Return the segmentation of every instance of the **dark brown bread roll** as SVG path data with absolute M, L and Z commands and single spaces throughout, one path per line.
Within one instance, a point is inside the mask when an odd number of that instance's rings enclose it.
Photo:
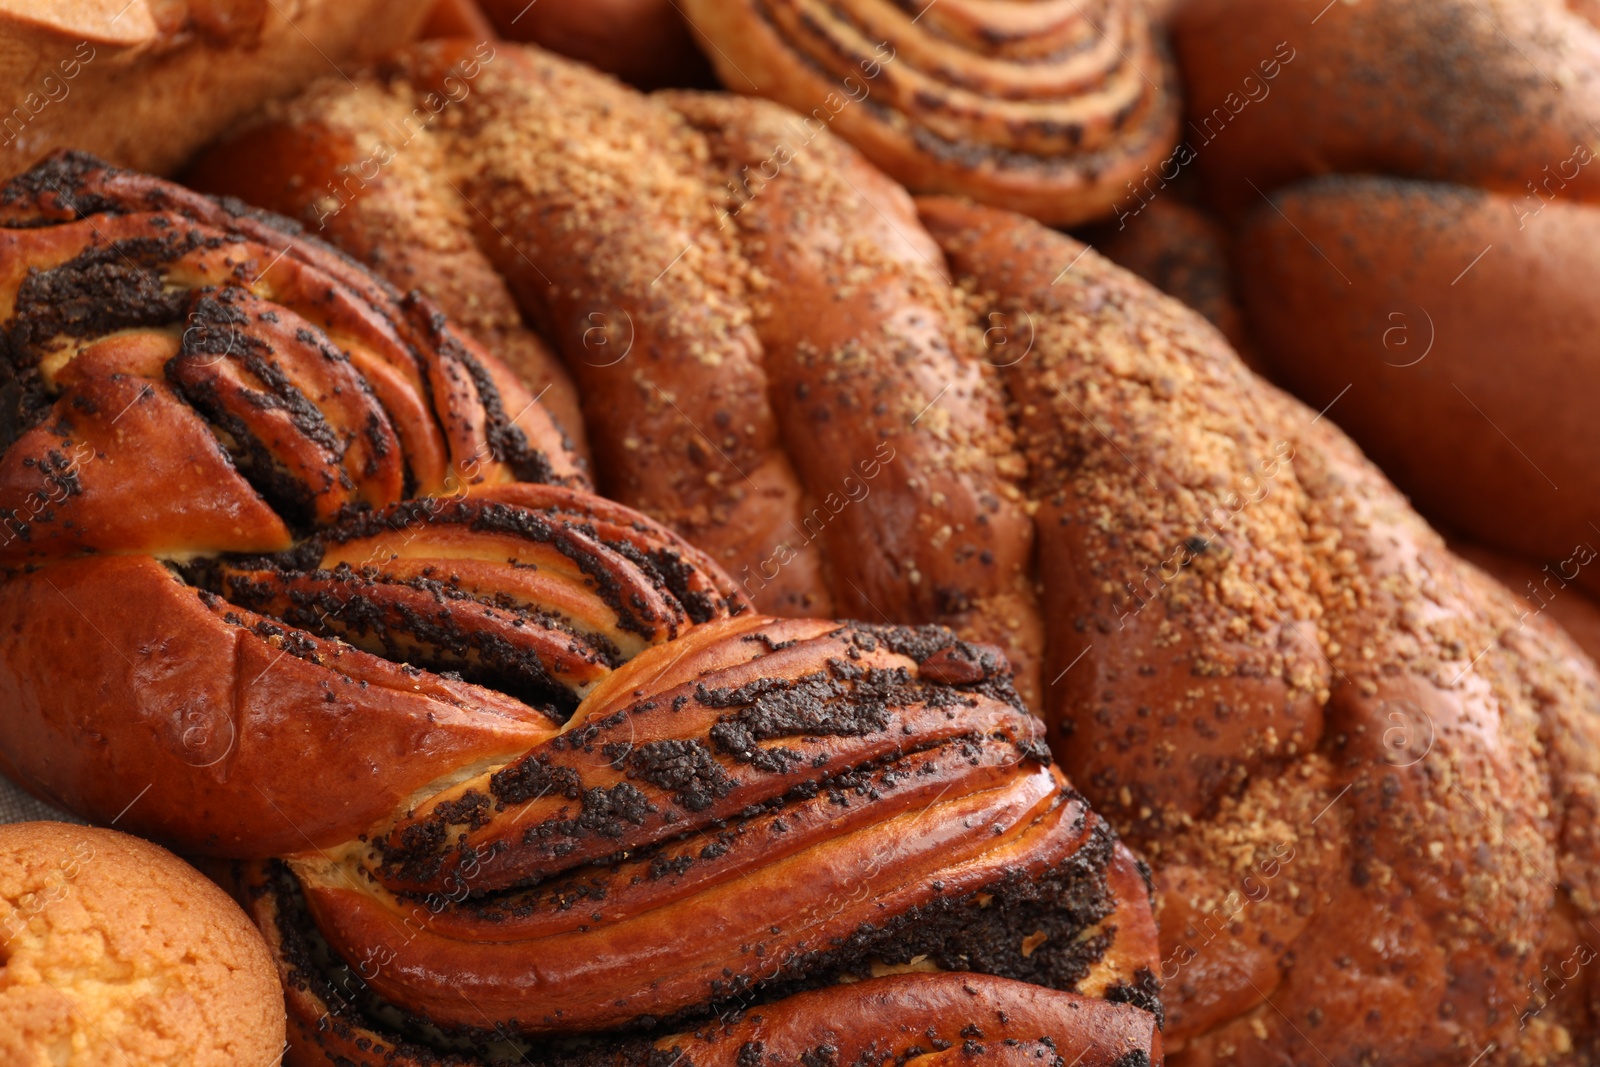
M 1513 554 L 1550 561 L 1568 560 L 1577 545 L 1600 539 L 1593 502 L 1600 494 L 1600 432 L 1589 406 L 1589 387 L 1600 374 L 1593 338 L 1600 330 L 1600 312 L 1588 282 L 1600 268 L 1600 208 L 1447 186 L 1369 178 L 1322 180 L 1284 190 L 1251 216 L 1239 237 L 1240 284 L 1263 357 L 1280 380 L 1347 429 L 1424 512 L 1448 528 Z M 1600 568 L 1578 565 L 1570 578 L 1591 591 L 1600 590 Z
M 533 43 L 614 75 L 642 89 L 714 85 L 709 65 L 696 46 L 676 0 L 517 0 L 479 0 L 495 29 L 507 40 Z
M 1332 172 L 1389 174 L 1486 187 L 1515 197 L 1528 194 L 1580 146 L 1595 147 L 1600 116 L 1600 31 L 1553 0 L 1363 0 L 1357 3 L 1283 3 L 1278 0 L 1193 0 L 1177 8 L 1169 24 L 1187 92 L 1184 137 L 1195 153 L 1195 165 L 1216 204 L 1232 213 L 1261 204 L 1261 196 L 1298 178 Z M 1573 177 L 1566 195 L 1580 199 L 1600 199 L 1600 168 L 1586 167 Z

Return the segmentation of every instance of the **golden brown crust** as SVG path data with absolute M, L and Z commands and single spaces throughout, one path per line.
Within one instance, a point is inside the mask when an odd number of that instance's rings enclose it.
M 292 4 L 263 0 L 78 0 L 46 5 L 13 2 L 0 5 L 0 34 L 8 44 L 0 60 L 0 78 L 10 89 L 0 117 L 0 174 L 13 175 L 59 148 L 94 152 L 120 165 L 165 173 L 268 99 L 286 94 L 337 67 L 367 61 L 411 39 L 428 11 L 429 0 L 374 1 L 308 0 Z
M 909 197 L 837 139 L 821 139 L 793 150 L 793 114 L 773 105 L 720 95 L 674 94 L 665 99 L 708 137 L 715 176 L 733 175 L 726 217 L 736 224 L 753 285 L 752 308 L 779 424 L 807 494 L 802 552 L 820 548 L 836 612 L 850 617 L 948 625 L 969 640 L 995 643 L 1012 659 L 1025 700 L 1037 707 L 1042 630 L 1031 578 L 1032 529 L 1019 486 L 1026 469 L 1015 449 L 997 373 L 982 358 L 937 248 L 925 237 Z
M 978 0 L 948 0 L 938 5 L 875 0 L 845 5 L 813 0 L 684 0 L 684 11 L 727 89 L 774 99 L 800 112 L 810 124 L 830 127 L 884 171 L 916 191 L 960 194 L 1012 208 L 1059 225 L 1109 215 L 1129 184 L 1166 156 L 1179 125 L 1174 73 L 1150 28 L 1142 2 L 1053 0 L 1024 5 Z
M 751 1054 L 707 1035 L 714 1019 L 769 1005 L 779 1044 L 850 1016 L 847 1048 L 914 1040 L 902 1019 L 917 1020 L 936 1054 L 974 1038 L 975 1014 L 1016 1004 L 1025 1033 L 993 1054 L 1010 1065 L 1066 1045 L 1124 1065 L 1159 1060 L 1156 941 L 1145 872 L 1052 764 L 1042 723 L 1018 700 L 1004 656 L 945 631 L 759 617 L 710 557 L 638 512 L 593 496 L 553 424 L 505 367 L 467 340 L 419 293 L 403 297 L 279 219 L 65 154 L 0 190 L 0 296 L 6 299 L 7 546 L 0 596 L 0 695 L 16 713 L 0 736 L 0 769 L 71 809 L 224 857 L 284 856 L 239 888 L 278 951 L 298 1058 L 315 1063 L 488 1062 L 491 1046 L 569 1063 L 571 1037 L 595 1034 L 590 1061 L 652 1067 L 691 1030 L 746 1067 Z M 198 494 L 202 522 L 165 524 L 195 503 L 154 479 L 118 476 L 172 439 L 210 453 L 221 478 Z M 100 427 L 98 383 L 130 392 L 139 421 Z M 943 310 L 904 296 L 885 271 L 886 291 L 917 316 Z M 1049 996 L 1015 983 L 966 983 L 966 971 L 1042 984 Z M 914 976 L 853 991 L 854 982 L 906 972 Z M 672 307 L 640 306 L 667 330 Z M 792 993 L 842 987 L 789 1006 Z M 114 527 L 119 508 L 145 518 Z
M 201 874 L 161 848 L 124 834 L 67 824 L 35 822 L 0 826 L 0 1058 L 13 1067 L 84 1067 L 113 1062 L 134 1067 L 163 1067 L 174 1062 L 209 1067 L 275 1063 L 285 1043 L 284 1010 L 275 968 L 267 948 L 239 907 Z
M 1031 576 L 1030 526 L 1017 488 L 1025 468 L 1011 441 L 1002 390 L 940 260 L 901 191 L 826 132 L 809 131 L 774 105 L 682 93 L 646 98 L 544 53 L 504 46 L 471 79 L 471 89 L 425 128 L 430 175 L 446 174 L 458 198 L 421 219 L 404 218 L 367 194 L 320 205 L 321 188 L 302 178 L 344 142 L 332 130 L 369 101 L 423 99 L 466 47 L 452 42 L 399 53 L 379 75 L 325 83 L 204 159 L 195 172 L 212 188 L 250 196 L 280 188 L 271 201 L 309 223 L 327 217 L 332 238 L 361 250 L 364 233 L 386 232 L 375 269 L 449 300 L 444 279 L 407 273 L 453 241 L 447 216 L 466 215 L 524 311 L 544 329 L 580 384 L 601 487 L 674 527 L 713 555 L 758 607 L 773 613 L 941 623 L 1010 653 L 1029 703 L 1037 701 L 1040 630 Z M 921 393 L 906 393 L 901 382 L 913 365 Z
M 1600 332 L 1600 312 L 1588 281 L 1600 267 L 1600 208 L 1530 195 L 1518 198 L 1459 187 L 1378 178 L 1330 178 L 1285 189 L 1249 218 L 1239 237 L 1241 287 L 1263 355 L 1283 382 L 1314 406 L 1335 403 L 1329 412 L 1436 523 L 1501 550 L 1560 565 L 1564 579 L 1600 591 L 1600 569 L 1591 565 L 1600 540 L 1590 502 L 1600 494 L 1600 468 L 1588 459 L 1600 449 L 1600 432 L 1579 383 L 1592 381 L 1599 368 L 1592 339 Z
M 1331 5 L 1287 4 L 1272 0 L 1195 0 L 1179 7 L 1170 20 L 1174 48 L 1186 78 L 1186 137 L 1214 203 L 1231 213 L 1253 207 L 1276 187 L 1305 176 L 1333 172 L 1390 174 L 1475 185 L 1521 197 L 1580 145 L 1596 146 L 1595 122 L 1600 120 L 1600 31 L 1551 0 L 1441 0 L 1369 0 Z M 1600 169 L 1590 167 L 1577 175 L 1566 195 L 1584 199 L 1600 198 Z
M 1052 641 L 1071 633 L 1086 651 L 1068 673 L 1056 706 L 1073 731 L 1062 748 L 1069 772 L 1153 860 L 1160 906 L 1169 1045 L 1179 1063 L 1279 1063 L 1285 1055 L 1353 1063 L 1374 1047 L 1405 1063 L 1484 1051 L 1508 1063 L 1583 1062 L 1594 1030 L 1586 982 L 1565 1000 L 1527 994 L 1545 968 L 1569 960 L 1594 913 L 1597 684 L 1588 660 L 1544 620 L 1524 620 L 1503 590 L 1458 562 L 1332 424 L 1245 373 L 1210 326 L 1058 234 L 952 201 L 923 201 L 923 215 L 957 270 L 998 309 L 1030 309 L 1041 339 L 1011 388 L 1038 412 L 1020 427 L 1058 442 L 1037 467 L 1043 562 Z

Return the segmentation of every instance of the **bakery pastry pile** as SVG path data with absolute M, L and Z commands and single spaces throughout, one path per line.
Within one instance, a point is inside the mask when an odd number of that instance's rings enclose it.
M 293 1063 L 420 1065 L 490 1063 L 866 1067 L 967 1059 L 1050 1064 L 1584 1064 L 1600 1053 L 1600 991 L 1585 968 L 1600 932 L 1600 677 L 1567 635 L 1454 554 L 1339 428 L 1253 374 L 1215 326 L 1071 238 L 1027 217 L 957 196 L 912 197 L 898 184 L 1022 204 L 1056 222 L 1104 213 L 1133 173 L 1169 153 L 1175 107 L 1143 3 L 824 4 L 687 4 L 714 65 L 773 73 L 766 100 L 681 90 L 644 94 L 534 47 L 456 39 L 412 45 L 272 106 L 191 163 L 184 187 L 65 153 L 1 191 L 0 592 L 0 770 L 71 810 L 232 862 L 218 868 L 271 945 L 287 990 Z M 1212 178 L 1257 166 L 1242 118 L 1198 162 Z M 1224 20 L 1196 2 L 1175 23 L 1186 63 Z M 1308 257 L 1267 224 L 1247 233 L 1256 256 Z M 1284 172 L 1363 160 L 1336 138 Z M 1149 218 L 1217 240 L 1158 197 Z M 1311 53 L 1281 59 L 1276 94 L 1312 67 Z M 1330 209 L 1316 237 L 1332 247 L 1352 210 Z M 1429 228 L 1425 209 L 1371 229 Z M 1407 166 L 1438 145 L 1405 142 Z
M 341 1063 L 435 1063 L 442 1054 L 555 1057 L 578 1034 L 606 1062 L 649 1063 L 693 1049 L 703 1062 L 747 1063 L 765 1043 L 822 1056 L 838 1011 L 864 1013 L 846 1042 L 904 1058 L 970 1046 L 967 1056 L 1068 1055 L 1105 1066 L 1159 1059 L 1155 937 L 1145 872 L 1052 764 L 1042 723 L 1017 700 L 1003 656 L 942 631 L 762 617 L 711 560 L 646 517 L 593 495 L 550 419 L 505 369 L 416 294 L 405 298 L 286 223 L 78 156 L 59 156 L 3 190 L 13 438 L 0 465 L 0 497 L 15 518 L 34 496 L 50 496 L 9 545 L 0 624 L 11 630 L 0 681 L 12 718 L 0 749 L 7 774 L 73 810 L 157 835 L 191 852 L 243 859 L 232 880 L 278 952 L 299 1056 Z

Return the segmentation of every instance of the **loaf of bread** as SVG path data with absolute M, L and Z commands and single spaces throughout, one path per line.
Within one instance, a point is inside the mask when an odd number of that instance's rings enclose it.
M 1600 496 L 1600 428 L 1590 411 L 1590 385 L 1600 378 L 1600 312 L 1589 283 L 1600 268 L 1600 207 L 1535 196 L 1509 196 L 1458 186 L 1360 177 L 1324 179 L 1289 187 L 1249 216 L 1239 235 L 1239 284 L 1263 357 L 1280 380 L 1345 427 L 1426 513 L 1451 530 L 1527 559 L 1562 566 L 1564 580 L 1600 592 L 1600 567 L 1591 566 L 1600 537 L 1591 502 Z
M 1047 619 L 1051 667 L 1082 649 L 1057 698 L 1064 764 L 1156 868 L 1168 1045 L 1177 1063 L 1270 1063 L 1321 1055 L 1354 1063 L 1380 1049 L 1388 1060 L 1421 1063 L 1493 1044 L 1505 1062 L 1584 1062 L 1594 1039 L 1586 983 L 1563 1002 L 1536 984 L 1571 965 L 1595 912 L 1598 692 L 1592 665 L 1548 619 L 1527 616 L 1503 589 L 1457 561 L 1337 429 L 1244 371 L 1209 325 L 1087 254 L 1071 287 L 1052 284 L 1060 262 L 1079 254 L 1068 239 L 957 203 L 930 202 L 922 213 L 956 269 L 1004 313 L 1029 309 L 1042 336 L 1072 339 L 1043 349 L 1028 387 L 1038 409 L 1019 437 L 1043 483 L 1041 562 L 1047 585 L 1074 590 Z
M 689 1055 L 732 1066 L 865 1055 L 1121 1065 L 1161 1062 L 1156 945 L 1147 872 L 1052 762 L 1042 722 L 1019 701 L 1003 654 L 942 630 L 765 617 L 709 558 L 642 514 L 593 495 L 550 418 L 512 376 L 419 294 L 400 295 L 285 221 L 65 154 L 0 190 L 0 278 L 8 391 L 0 502 L 14 536 L 0 557 L 1 698 L 0 769 L 64 807 L 237 863 L 225 874 L 272 943 L 288 998 L 294 1064 L 567 1063 L 571 1056 L 648 1067 Z
M 1176 9 L 1169 25 L 1186 86 L 1185 144 L 1214 204 L 1232 213 L 1254 207 L 1278 185 L 1329 172 L 1384 174 L 1477 186 L 1522 198 L 1581 146 L 1600 147 L 1600 30 L 1555 0 L 1367 0 L 1357 3 L 1287 4 L 1272 0 L 1191 0 Z M 1600 199 L 1600 169 L 1586 167 L 1571 178 L 1566 197 Z

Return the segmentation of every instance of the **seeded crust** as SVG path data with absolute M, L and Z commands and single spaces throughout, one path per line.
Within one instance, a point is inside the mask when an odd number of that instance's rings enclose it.
M 284 1012 L 273 961 L 253 926 L 224 892 L 172 854 L 139 839 L 103 830 L 55 823 L 25 823 L 0 827 L 0 1058 L 13 1067 L 85 1067 L 113 1062 L 139 1067 L 219 1067 L 276 1062 L 284 1044 Z
M 994 211 L 929 199 L 922 215 L 982 307 L 1031 309 L 1039 330 L 1035 361 L 1014 373 L 1022 445 L 1034 456 L 1045 583 L 1067 593 L 1052 602 L 1051 636 L 1086 651 L 1057 696 L 1063 761 L 1076 781 L 1151 858 L 1160 905 L 1170 1049 L 1181 1063 L 1277 1063 L 1284 1057 L 1429 1062 L 1464 1054 L 1504 1063 L 1583 1063 L 1593 1055 L 1595 995 L 1571 959 L 1594 936 L 1600 692 L 1592 665 L 1562 632 L 1517 610 L 1506 590 L 1456 559 L 1342 433 L 1297 402 L 1247 374 L 1209 324 L 1066 238 Z M 1053 285 L 1063 262 L 1076 262 L 1066 281 Z
M 16 403 L 0 483 L 11 539 L 0 547 L 0 700 L 15 711 L 0 742 L 0 768 L 62 804 L 216 856 L 286 857 L 277 882 L 300 940 L 265 910 L 257 919 L 283 946 L 296 1057 L 375 1063 L 393 1040 L 421 1043 L 435 1060 L 500 1039 L 566 1048 L 580 1038 L 624 1050 L 757 1003 L 811 1026 L 882 993 L 949 1047 L 981 1030 L 959 995 L 1036 1007 L 995 1056 L 1045 1058 L 1053 1040 L 1125 1067 L 1160 1058 L 1156 941 L 1146 880 L 1135 860 L 1053 766 L 1042 723 L 1020 701 L 1004 651 L 946 630 L 763 617 L 706 554 L 643 514 L 592 495 L 557 429 L 506 368 L 466 338 L 419 292 L 400 296 L 286 222 L 66 154 L 0 191 L 0 293 L 12 297 L 4 354 Z M 352 968 L 366 984 L 360 1019 L 337 1029 L 301 991 L 308 952 L 329 975 Z M 863 1018 L 848 1037 L 865 1060 L 918 1057 L 905 1026 Z M 934 437 L 983 462 L 1004 443 L 997 411 L 971 436 Z M 205 462 L 222 476 L 176 498 L 161 477 Z M 801 1050 L 823 1063 L 836 1045 L 820 1034 Z M 115 655 L 63 654 L 98 641 Z M 63 494 L 39 505 L 41 483 Z
M 702 94 L 642 96 L 591 71 L 536 50 L 505 46 L 472 79 L 470 93 L 445 108 L 415 138 L 449 175 L 450 204 L 434 204 L 421 220 L 393 217 L 379 183 L 348 198 L 329 223 L 339 241 L 347 228 L 388 233 L 381 255 L 358 238 L 348 244 L 380 273 L 406 285 L 408 264 L 462 238 L 441 236 L 450 218 L 466 212 L 478 245 L 580 383 L 601 489 L 677 529 L 723 565 L 758 609 L 772 613 L 947 624 L 969 640 L 999 645 L 1014 659 L 1020 692 L 1038 707 L 1039 613 L 1031 576 L 1031 524 L 1020 488 L 1027 466 L 1014 447 L 999 378 L 905 195 L 844 143 L 768 103 Z M 312 226 L 329 214 L 327 161 L 344 150 L 351 114 L 405 113 L 473 57 L 462 45 L 435 42 L 400 52 L 377 71 L 318 84 L 201 160 L 192 173 L 205 187 L 263 200 Z M 450 304 L 450 289 L 419 277 L 432 296 Z

